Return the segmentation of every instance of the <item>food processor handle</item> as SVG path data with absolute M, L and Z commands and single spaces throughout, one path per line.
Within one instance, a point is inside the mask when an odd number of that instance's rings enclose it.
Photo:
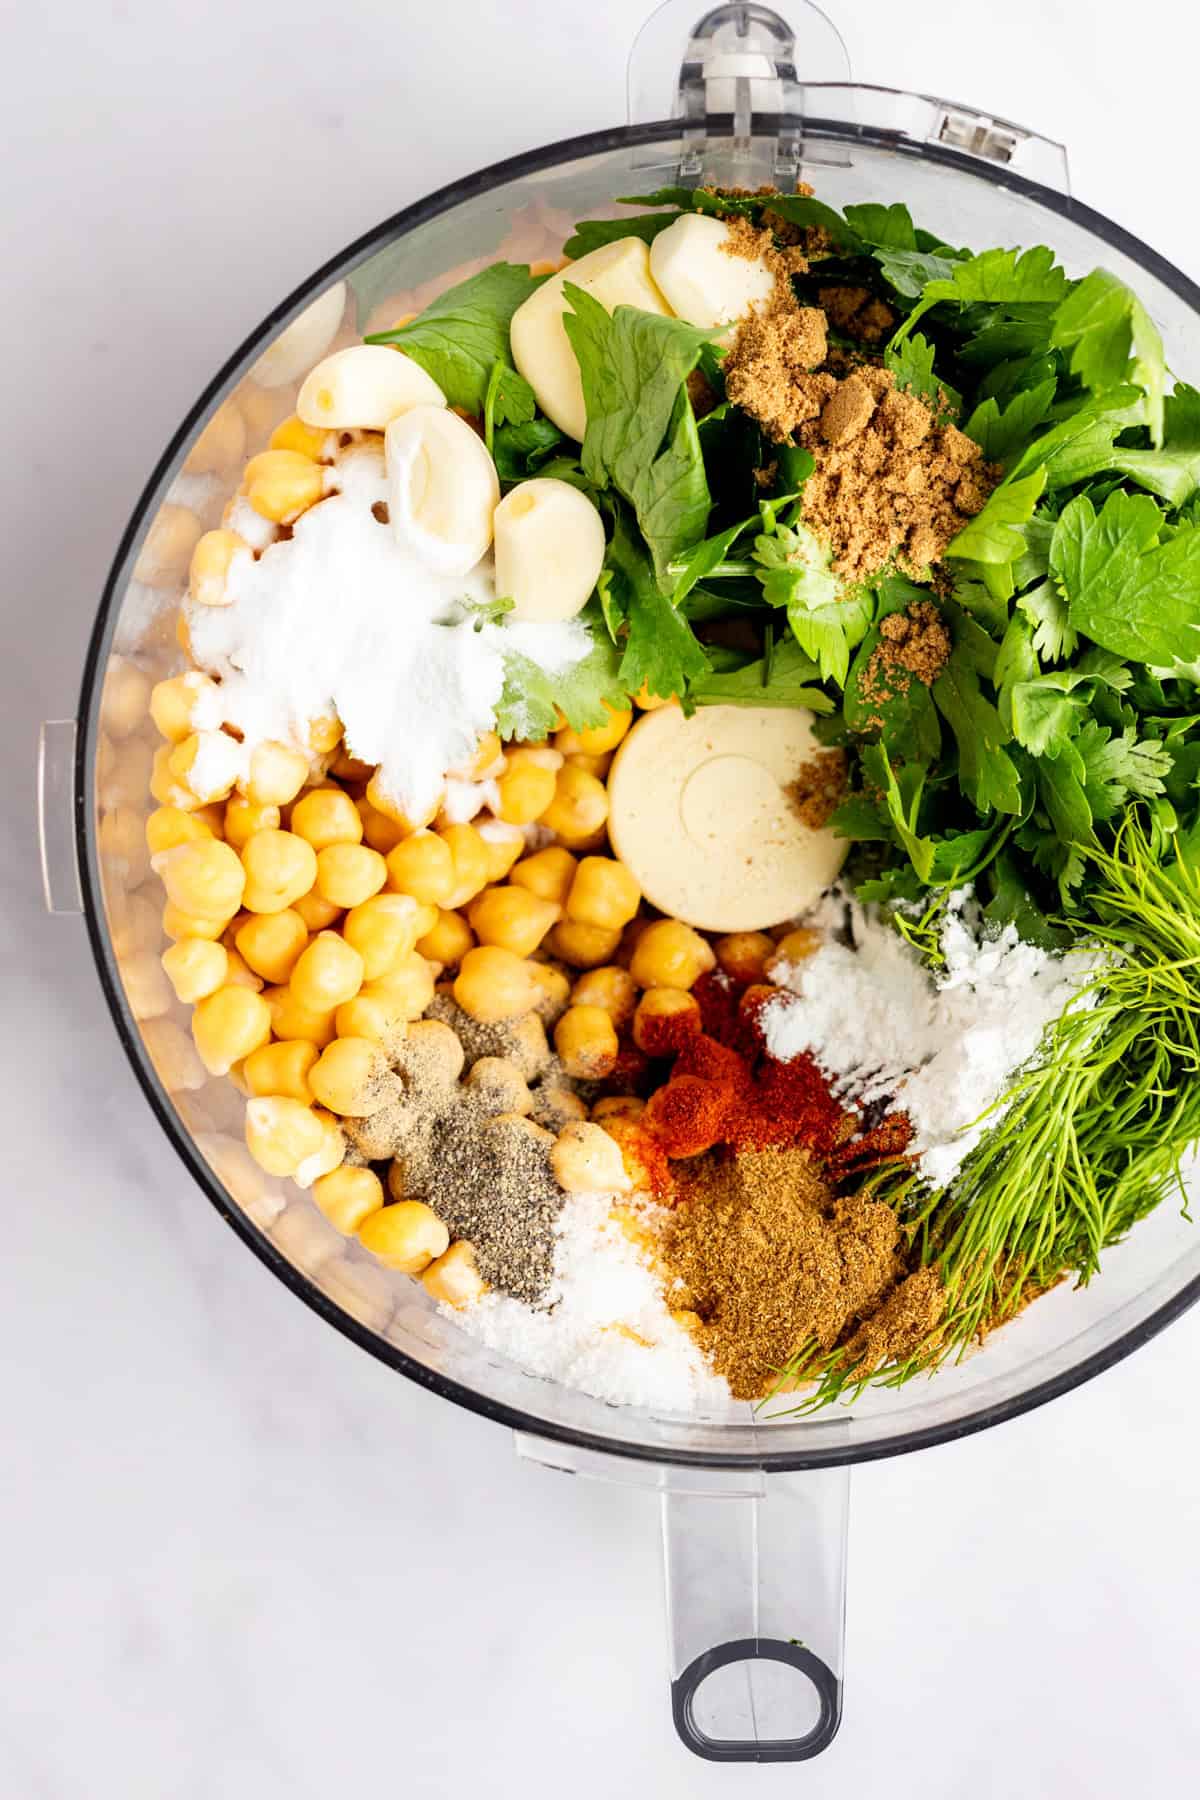
M 717 1763 L 807 1761 L 829 1746 L 841 1719 L 849 1478 L 848 1465 L 784 1473 L 655 1465 L 517 1433 L 518 1454 L 551 1468 L 623 1485 L 651 1487 L 660 1492 L 672 1710 L 676 1730 L 688 1750 Z

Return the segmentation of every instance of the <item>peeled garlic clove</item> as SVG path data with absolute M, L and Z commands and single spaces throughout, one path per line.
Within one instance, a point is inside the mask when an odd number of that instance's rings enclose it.
M 345 309 L 346 283 L 339 281 L 317 299 L 285 329 L 263 353 L 252 372 L 254 381 L 263 388 L 274 389 L 300 379 L 326 351 L 336 335 Z
M 728 251 L 731 233 L 726 222 L 704 215 L 686 214 L 657 236 L 648 250 L 652 276 L 678 316 L 699 329 L 713 329 L 741 319 L 771 298 L 776 276 L 761 259 L 751 259 Z
M 586 409 L 578 363 L 563 324 L 563 314 L 570 310 L 563 289 L 568 282 L 592 294 L 610 313 L 620 304 L 661 315 L 671 311 L 651 276 L 648 247 L 642 239 L 630 237 L 604 245 L 553 275 L 513 313 L 510 330 L 513 359 L 518 369 L 532 387 L 541 408 L 559 429 L 581 442 L 586 426 Z
M 454 577 L 469 572 L 486 552 L 492 540 L 494 515 L 500 498 L 499 479 L 489 451 L 470 425 L 443 406 L 417 405 L 389 424 L 385 434 L 389 519 L 397 540 L 433 571 Z
M 319 429 L 365 429 L 384 430 L 389 423 L 415 406 L 444 407 L 447 400 L 438 385 L 415 361 L 387 345 L 358 344 L 333 353 L 317 365 L 305 379 L 299 393 L 295 410 L 303 423 Z
M 586 495 L 568 483 L 551 478 L 535 478 L 517 485 L 496 508 L 494 519 L 496 594 L 514 600 L 512 619 L 543 622 L 570 619 L 582 610 L 596 585 L 605 555 L 605 533 L 600 513 Z

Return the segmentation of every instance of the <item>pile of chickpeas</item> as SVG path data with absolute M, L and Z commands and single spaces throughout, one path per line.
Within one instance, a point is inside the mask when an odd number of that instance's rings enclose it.
M 420 1276 L 437 1299 L 464 1305 L 481 1290 L 469 1245 L 453 1244 L 430 1208 L 417 1201 L 388 1201 L 378 1175 L 350 1152 L 339 1119 L 365 1117 L 389 1095 L 387 1050 L 420 1022 L 441 982 L 471 1019 L 493 1025 L 539 1014 L 568 1077 L 620 1088 L 559 1136 L 552 1165 L 563 1188 L 624 1191 L 643 1174 L 628 1126 L 641 1105 L 631 1091 L 664 1045 L 700 1028 L 700 1009 L 689 989 L 718 960 L 741 980 L 760 979 L 778 944 L 764 933 L 738 933 L 713 943 L 678 920 L 647 916 L 636 881 L 607 848 L 607 770 L 635 712 L 609 709 L 604 725 L 576 732 L 564 723 L 546 743 L 503 746 L 489 733 L 467 766 L 447 772 L 458 782 L 475 782 L 488 804 L 468 823 L 435 808 L 422 818 L 405 817 L 373 770 L 349 754 L 336 718 L 312 722 L 308 753 L 278 742 L 258 745 L 236 787 L 205 787 L 194 709 L 215 683 L 192 669 L 159 682 L 149 694 L 149 713 L 162 739 L 148 775 L 155 806 L 144 827 L 150 863 L 165 888 L 163 969 L 177 1000 L 191 1006 L 195 1048 L 209 1075 L 229 1075 L 246 1096 L 246 1144 L 264 1171 L 307 1187 L 326 1218 L 391 1266 Z M 316 495 L 297 497 L 294 464 L 315 452 L 298 421 L 284 421 L 267 451 L 247 465 L 242 491 L 265 517 L 283 521 Z M 231 533 L 222 529 L 201 535 L 191 555 L 192 603 L 212 603 L 228 566 Z M 533 825 L 543 846 L 530 852 L 526 832 Z

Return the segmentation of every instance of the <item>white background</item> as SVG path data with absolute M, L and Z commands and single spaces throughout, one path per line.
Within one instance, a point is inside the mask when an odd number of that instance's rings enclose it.
M 19 1800 L 326 1800 L 332 1794 L 739 1794 L 1112 1797 L 1191 1790 L 1200 1753 L 1195 1687 L 1200 1569 L 1199 1312 L 1099 1382 L 1003 1430 L 855 1474 L 845 1724 L 831 1752 L 803 1769 L 713 1769 L 686 1756 L 669 1727 L 654 1500 L 518 1465 L 505 1433 L 409 1386 L 326 1329 L 253 1260 L 189 1183 L 134 1087 L 103 1009 L 80 922 L 43 917 L 35 867 L 32 760 L 38 719 L 73 713 L 82 651 L 107 562 L 145 473 L 204 380 L 282 292 L 378 218 L 461 173 L 536 143 L 620 121 L 626 48 L 649 0 L 459 0 L 423 8 L 386 0 L 62 0 L 7 16 L 0 186 L 3 197 L 4 647 L 0 1088 L 4 1176 L 0 1319 L 6 1441 L 0 1459 L 0 1795 Z M 1192 176 L 1196 99 L 1180 0 L 857 3 L 836 6 L 860 79 L 945 94 L 1033 123 L 1070 144 L 1076 192 L 1200 275 Z

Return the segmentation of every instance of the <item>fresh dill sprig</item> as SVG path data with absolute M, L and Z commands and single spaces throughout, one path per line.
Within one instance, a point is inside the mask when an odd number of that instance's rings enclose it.
M 1020 1072 L 993 1110 L 997 1119 L 965 1161 L 951 1186 L 929 1194 L 911 1169 L 890 1167 L 876 1173 L 871 1193 L 900 1210 L 916 1262 L 936 1268 L 946 1293 L 946 1312 L 938 1327 L 906 1356 L 876 1369 L 851 1363 L 837 1351 L 805 1346 L 781 1373 L 777 1393 L 799 1381 L 816 1383 L 792 1411 L 810 1412 L 838 1400 L 852 1400 L 869 1384 L 895 1388 L 954 1359 L 1038 1295 L 1069 1276 L 1082 1286 L 1097 1272 L 1101 1254 L 1174 1191 L 1186 1201 L 1181 1179 L 1181 1159 L 1200 1138 L 1200 874 L 1187 860 L 1161 863 L 1142 822 L 1130 813 L 1110 849 L 1087 849 L 1096 879 L 1090 937 L 1104 964 L 1047 1032 L 1037 1061 Z

